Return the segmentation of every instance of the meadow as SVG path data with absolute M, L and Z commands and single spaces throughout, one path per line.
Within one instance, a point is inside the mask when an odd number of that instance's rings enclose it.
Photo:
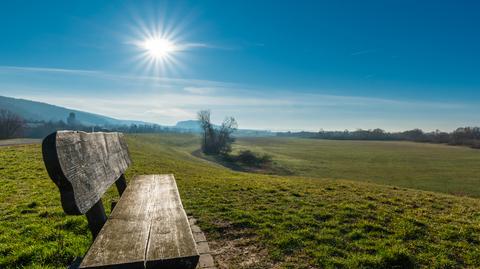
M 210 242 L 219 268 L 437 268 L 480 267 L 480 199 L 448 194 L 452 193 L 478 196 L 475 180 L 480 152 L 464 148 L 422 144 L 281 139 L 240 139 L 235 150 L 247 147 L 272 154 L 276 163 L 271 173 L 279 171 L 281 175 L 233 171 L 218 164 L 191 155 L 199 146 L 198 137 L 190 135 L 129 135 L 127 140 L 134 163 L 126 175 L 129 180 L 136 174 L 174 173 L 187 214 L 195 216 Z M 64 216 L 60 205 L 58 190 L 48 177 L 44 168 L 39 145 L 0 147 L 0 268 L 63 268 L 87 250 L 91 240 L 85 218 L 81 216 Z M 117 199 L 116 191 L 112 188 L 103 200 L 108 210 L 111 201 Z
M 425 143 L 381 141 L 343 141 L 312 139 L 284 138 L 241 138 L 236 142 L 235 151 L 247 149 L 272 156 L 276 163 L 271 172 L 277 174 L 294 175 L 315 178 L 321 178 L 344 179 L 390 185 L 460 195 L 480 197 L 480 150 L 467 147 Z

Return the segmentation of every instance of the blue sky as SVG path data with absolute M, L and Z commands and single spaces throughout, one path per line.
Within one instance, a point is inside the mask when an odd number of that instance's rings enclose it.
M 216 122 L 227 116 L 235 116 L 241 128 L 281 130 L 299 130 L 377 128 L 400 130 L 415 128 L 451 130 L 459 126 L 480 125 L 480 15 L 480 3 L 475 1 L 187 1 L 153 2 L 129 1 L 4 1 L 0 9 L 0 95 L 36 100 L 124 119 L 134 119 L 166 124 L 193 118 L 199 109 L 211 109 Z M 156 62 L 148 57 L 140 45 L 149 35 L 161 36 L 170 40 L 177 48 L 167 58 Z

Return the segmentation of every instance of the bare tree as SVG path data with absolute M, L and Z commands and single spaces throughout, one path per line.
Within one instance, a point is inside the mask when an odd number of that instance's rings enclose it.
M 210 147 L 209 144 L 209 140 L 213 140 L 210 137 L 214 135 L 213 127 L 210 120 L 210 111 L 208 110 L 203 110 L 198 112 L 198 119 L 200 122 L 203 132 L 202 151 L 204 152 L 208 152 Z
M 24 126 L 24 122 L 22 118 L 14 113 L 8 110 L 2 109 L 0 109 L 0 139 L 6 139 L 13 138 L 19 135 Z
M 207 154 L 225 154 L 231 151 L 231 144 L 235 141 L 231 134 L 237 129 L 237 123 L 233 117 L 226 118 L 220 127 L 215 128 L 210 119 L 210 110 L 203 110 L 198 113 L 198 119 L 200 122 L 203 132 L 202 151 Z
M 233 132 L 237 130 L 238 125 L 236 121 L 233 117 L 227 117 L 223 122 L 219 130 L 218 129 L 217 141 L 219 153 L 224 154 L 229 153 L 231 150 L 231 145 L 234 141 L 234 138 L 232 136 Z

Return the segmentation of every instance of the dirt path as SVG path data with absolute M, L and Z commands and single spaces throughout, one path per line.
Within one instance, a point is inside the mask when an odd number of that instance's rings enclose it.
M 17 139 L 12 139 L 0 140 L 0 147 L 3 146 L 24 145 L 29 144 L 40 144 L 42 140 L 40 139 L 33 139 L 23 138 L 19 138 Z

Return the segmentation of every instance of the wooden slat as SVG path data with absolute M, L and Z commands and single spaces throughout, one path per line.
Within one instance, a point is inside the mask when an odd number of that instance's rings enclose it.
M 146 268 L 176 268 L 180 269 L 187 268 L 195 268 L 198 262 L 199 257 L 190 227 L 188 221 L 184 212 L 175 208 L 158 211 L 156 212 L 160 219 L 152 221 L 146 259 Z
M 186 214 L 183 208 L 175 181 L 173 175 L 155 175 L 155 182 L 159 195 L 156 196 L 157 201 L 155 206 L 148 245 L 146 256 L 146 268 L 175 268 L 182 269 L 195 268 L 198 262 L 199 256 Z M 168 197 L 168 199 L 162 199 L 162 197 Z
M 145 248 L 146 250 L 148 239 L 150 222 L 138 220 L 133 221 L 120 219 L 109 219 L 104 226 L 82 261 L 80 268 L 144 268 Z
M 123 174 L 131 163 L 128 152 L 127 144 L 124 141 L 121 133 L 90 133 L 71 131 L 59 131 L 48 136 L 44 139 L 42 147 L 45 165 L 50 176 L 59 188 L 61 193 L 61 200 L 64 211 L 68 214 L 85 214 L 94 204 L 98 202 L 107 189 Z
M 126 189 L 118 203 L 115 207 L 107 223 L 103 228 L 82 262 L 81 268 L 107 268 L 113 264 L 118 265 L 119 261 L 108 253 L 130 253 L 132 247 L 138 248 L 135 255 L 121 255 L 122 264 L 137 265 L 139 259 L 136 255 L 143 252 L 142 259 L 146 268 L 180 268 L 185 269 L 194 268 L 198 262 L 199 257 L 187 217 L 183 208 L 173 175 L 150 175 L 148 176 L 138 176 L 134 178 Z M 110 238 L 115 235 L 120 236 L 125 235 L 127 239 L 115 243 L 115 239 Z M 134 246 L 127 240 L 137 240 Z M 148 237 L 144 236 L 144 231 L 148 231 Z
M 151 220 L 156 200 L 155 194 L 156 192 L 154 188 L 155 187 L 154 180 L 148 180 L 153 178 L 153 176 L 136 176 L 131 182 L 124 192 L 114 209 L 109 217 L 111 219 L 140 220 Z

